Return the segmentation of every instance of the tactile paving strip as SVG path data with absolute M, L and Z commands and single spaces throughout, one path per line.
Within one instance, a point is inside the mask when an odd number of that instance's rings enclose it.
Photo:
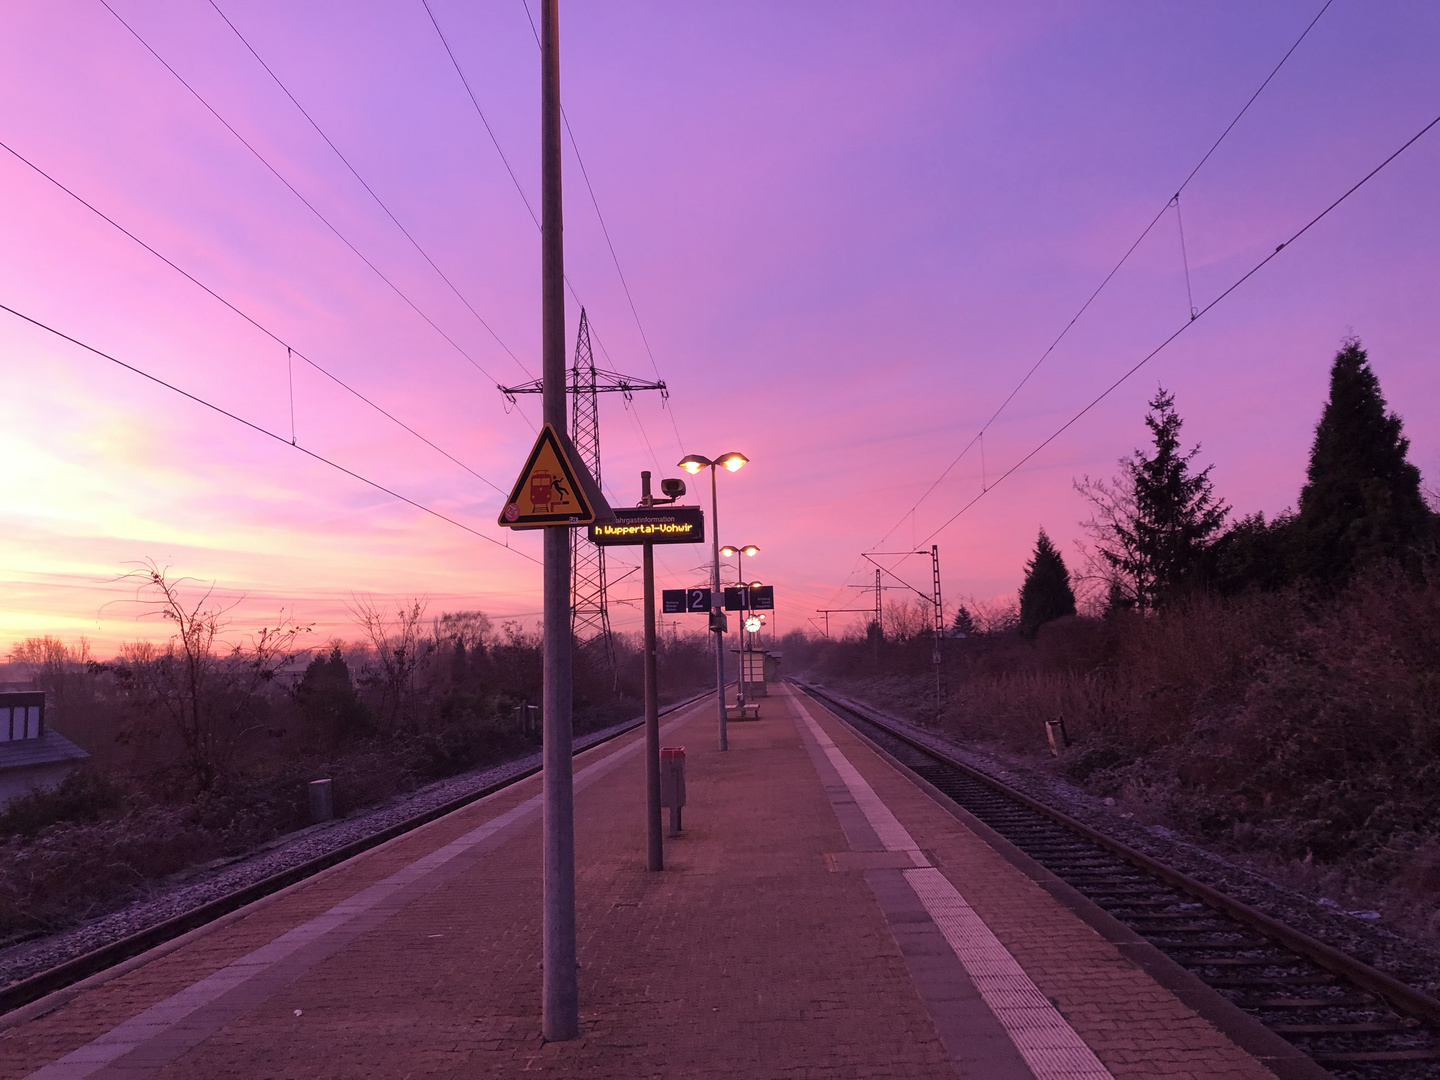
M 1114 1080 L 1111 1074 L 939 869 L 929 865 L 921 849 L 884 802 L 810 714 L 798 696 L 793 700 L 805 725 L 835 769 L 856 804 L 887 851 L 908 853 L 916 867 L 900 871 L 972 980 L 976 988 L 1038 1080 Z

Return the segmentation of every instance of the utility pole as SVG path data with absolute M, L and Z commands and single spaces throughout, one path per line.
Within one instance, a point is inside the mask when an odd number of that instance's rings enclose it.
M 653 543 L 643 543 L 644 651 L 645 739 L 646 770 L 648 870 L 663 871 L 662 809 L 661 805 L 655 601 Z M 642 507 L 653 506 L 650 471 L 641 471 Z
M 878 666 L 880 656 L 880 649 L 884 636 L 883 626 L 882 593 L 881 571 L 877 568 L 875 575 L 875 635 L 874 646 L 875 658 Z
M 570 529 L 562 524 L 544 527 L 543 820 L 543 1037 L 551 1042 L 573 1039 L 579 1034 L 575 884 L 572 700 L 572 636 L 570 630 Z M 542 338 L 543 420 L 563 434 L 567 431 L 562 217 L 562 155 L 559 63 L 558 0 L 541 0 L 542 116 Z
M 938 549 L 938 545 L 932 545 L 931 550 L 933 578 L 933 596 L 934 632 L 932 661 L 935 669 L 936 683 L 936 698 L 937 710 L 943 707 L 945 692 L 943 678 L 941 639 L 944 634 L 944 622 Z

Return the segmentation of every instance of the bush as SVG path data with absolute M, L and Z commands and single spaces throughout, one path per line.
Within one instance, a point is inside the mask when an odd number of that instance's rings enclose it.
M 94 822 L 103 814 L 120 806 L 123 796 L 120 786 L 111 778 L 93 768 L 81 768 L 72 772 L 56 787 L 39 789 L 14 799 L 0 815 L 0 837 L 19 836 L 32 839 L 42 828 L 60 822 Z

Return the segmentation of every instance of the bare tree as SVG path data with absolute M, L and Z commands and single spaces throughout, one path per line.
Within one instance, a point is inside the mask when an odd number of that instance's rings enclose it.
M 898 642 L 905 642 L 928 632 L 932 628 L 933 612 L 932 605 L 920 599 L 916 598 L 906 601 L 893 601 L 885 604 L 883 609 L 884 629 L 887 640 Z
M 72 647 L 49 635 L 41 637 L 30 637 L 13 645 L 8 654 L 8 662 L 24 667 L 32 677 L 38 677 L 48 670 L 62 670 L 68 665 L 84 665 L 90 660 L 90 647 L 87 639 L 82 636 L 77 646 Z
M 1137 516 L 1138 511 L 1133 488 L 1117 480 L 1092 479 L 1087 475 L 1072 485 L 1090 504 L 1093 513 L 1080 524 L 1091 537 L 1091 544 L 1076 542 L 1082 560 L 1072 578 L 1083 602 L 1089 609 L 1118 606 L 1133 607 L 1140 601 L 1144 583 L 1121 568 L 1136 565 L 1135 554 L 1126 543 L 1127 527 Z M 1120 460 L 1122 471 L 1127 462 L 1125 458 Z
M 391 728 L 414 720 L 415 674 L 422 658 L 422 625 L 427 603 L 423 597 L 397 606 L 393 617 L 369 597 L 356 597 L 349 610 L 363 630 L 374 651 L 374 668 L 368 680 L 379 694 L 378 712 L 382 725 Z
M 987 601 L 972 600 L 969 607 L 976 627 L 984 634 L 999 634 L 1018 630 L 1020 623 L 1020 612 L 1018 599 L 1007 599 Z
M 228 644 L 221 639 L 228 613 L 236 606 L 215 601 L 213 584 L 196 596 L 185 595 L 192 578 L 169 579 L 166 569 L 149 560 L 126 577 L 138 579 L 137 601 L 148 610 L 143 614 L 172 622 L 176 631 L 163 649 L 148 641 L 123 645 L 118 671 L 128 685 L 132 700 L 146 718 L 161 716 L 178 736 L 197 785 L 208 790 L 229 765 L 244 737 L 256 728 L 261 692 L 293 657 L 293 647 L 299 636 L 310 631 L 282 611 L 274 627 L 263 627 L 238 642 Z
M 443 613 L 434 623 L 433 633 L 436 641 L 447 640 L 462 643 L 469 650 L 482 643 L 492 627 L 491 620 L 481 610 Z

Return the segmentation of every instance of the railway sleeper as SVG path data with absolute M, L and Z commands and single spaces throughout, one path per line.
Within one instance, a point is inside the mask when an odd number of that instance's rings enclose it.
M 1335 982 L 1335 976 L 1327 972 L 1310 974 L 1274 976 L 1256 975 L 1257 974 L 1218 977 L 1204 980 L 1208 984 L 1215 987 L 1237 988 L 1256 987 L 1313 986 L 1330 985 Z
M 1349 1007 L 1354 1008 L 1380 1008 L 1379 1000 L 1369 995 L 1346 994 L 1332 997 L 1313 997 L 1307 998 L 1293 997 L 1231 998 L 1232 1004 L 1248 1011 L 1258 1011 L 1266 1009 L 1289 1010 Z
M 1112 914 L 1123 921 L 1132 917 L 1127 910 L 1134 908 L 1166 908 L 1176 906 L 1179 901 L 1177 897 L 1162 895 L 1156 897 L 1146 898 L 1137 898 L 1119 902 L 1109 905 L 1101 905 Z
M 1247 939 L 1235 940 L 1233 936 L 1218 936 L 1214 931 L 1201 928 L 1189 932 L 1179 928 L 1156 929 L 1141 935 L 1166 950 L 1224 949 L 1254 951 L 1267 947 L 1270 942 L 1258 936 L 1252 936 Z M 1189 940 L 1172 942 L 1167 939 L 1188 934 L 1209 936 L 1193 937 Z M 1237 935 L 1244 931 L 1225 931 L 1226 934 Z
M 1346 1063 L 1419 1061 L 1440 1060 L 1440 1048 L 1415 1048 L 1411 1049 L 1390 1051 L 1305 1051 L 1319 1064 Z
M 1299 1024 L 1282 1024 L 1270 1025 L 1271 1029 L 1277 1033 L 1287 1035 L 1339 1035 L 1356 1033 L 1373 1034 L 1411 1033 L 1416 1025 L 1397 1022 L 1382 1022 Z

